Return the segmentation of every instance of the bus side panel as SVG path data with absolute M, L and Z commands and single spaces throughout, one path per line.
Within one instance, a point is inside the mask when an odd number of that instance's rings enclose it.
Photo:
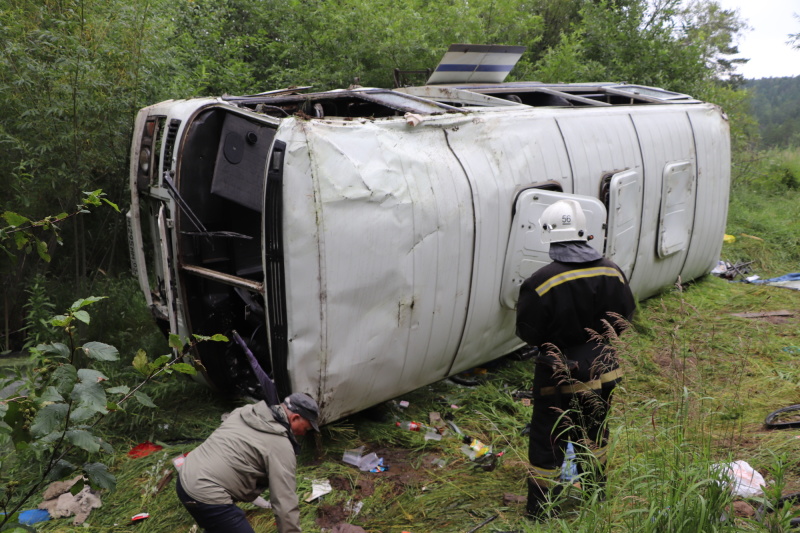
M 572 190 L 572 173 L 561 136 L 551 112 L 532 112 L 524 111 L 516 114 L 505 114 L 477 119 L 456 129 L 452 128 L 447 130 L 448 144 L 468 175 L 475 209 L 475 243 L 474 270 L 470 288 L 469 312 L 463 338 L 449 374 L 465 370 L 512 351 L 523 343 L 515 335 L 515 312 L 502 305 L 500 298 L 506 252 L 509 239 L 516 192 L 520 186 L 555 181 L 568 193 Z
M 690 250 L 681 274 L 683 280 L 693 279 L 708 273 L 719 260 L 725 229 L 729 199 L 730 179 L 730 143 L 729 124 L 719 108 L 710 105 L 690 110 L 688 116 L 693 128 L 697 155 L 698 178 L 697 183 L 697 205 L 694 228 L 691 237 Z
M 473 250 L 472 209 L 468 186 L 458 163 L 449 156 L 442 131 L 437 128 L 411 129 L 401 120 L 358 123 L 299 122 L 296 127 L 305 131 L 310 159 L 310 173 L 303 177 L 292 174 L 291 179 L 313 180 L 314 211 L 292 215 L 314 219 L 318 236 L 319 313 L 305 312 L 296 295 L 309 281 L 287 266 L 290 306 L 289 324 L 291 341 L 290 376 L 301 376 L 313 357 L 321 358 L 320 395 L 325 405 L 325 419 L 336 419 L 445 377 L 462 332 L 466 311 Z M 308 341 L 302 338 L 314 330 L 313 320 L 322 321 L 319 341 Z M 294 220 L 286 220 L 287 231 L 293 232 Z M 303 353 L 307 345 L 313 353 Z
M 570 110 L 558 118 L 558 124 L 562 132 L 574 175 L 574 193 L 587 196 L 599 197 L 603 175 L 608 173 L 628 169 L 640 169 L 642 165 L 638 141 L 626 109 L 588 109 L 584 111 Z
M 644 197 L 639 249 L 635 267 L 630 279 L 632 288 L 639 299 L 647 298 L 677 281 L 688 252 L 688 246 L 663 258 L 659 257 L 657 251 L 663 216 L 660 212 L 664 190 L 664 172 L 666 165 L 681 161 L 688 161 L 691 169 L 695 173 L 696 163 L 691 127 L 685 112 L 685 106 L 678 109 L 668 106 L 657 108 L 649 108 L 640 112 L 631 114 L 638 135 L 643 157 Z M 686 211 L 685 216 L 693 217 L 693 209 Z

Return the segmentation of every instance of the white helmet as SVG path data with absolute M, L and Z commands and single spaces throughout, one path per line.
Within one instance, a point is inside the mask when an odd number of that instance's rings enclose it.
M 577 201 L 573 200 L 559 200 L 546 208 L 542 214 L 538 222 L 543 231 L 541 238 L 543 243 L 549 243 L 575 241 L 587 241 L 587 226 L 585 214 Z

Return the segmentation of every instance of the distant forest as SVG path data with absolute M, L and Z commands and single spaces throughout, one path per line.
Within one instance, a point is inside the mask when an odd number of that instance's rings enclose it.
M 756 80 L 748 80 L 745 86 L 752 92 L 751 110 L 759 122 L 762 147 L 800 147 L 800 76 L 792 77 L 764 78 Z

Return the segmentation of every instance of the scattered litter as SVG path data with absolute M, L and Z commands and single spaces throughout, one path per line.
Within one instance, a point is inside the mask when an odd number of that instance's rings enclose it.
M 50 515 L 47 510 L 41 509 L 33 509 L 20 512 L 17 520 L 19 524 L 27 525 L 31 525 L 49 520 L 50 519 Z M 3 516 L 7 513 L 0 513 L 0 516 Z
M 561 480 L 572 483 L 578 476 L 575 451 L 572 442 L 567 442 L 565 457 L 561 470 Z
M 723 242 L 727 244 L 731 244 L 736 242 L 736 237 L 733 235 L 725 234 L 723 238 Z
M 446 420 L 446 423 L 459 435 L 464 435 L 463 433 L 457 425 L 451 420 Z
M 131 522 L 136 522 L 144 520 L 150 518 L 150 515 L 147 513 L 140 513 L 135 515 L 131 518 Z
M 404 400 L 403 400 L 398 403 L 398 406 L 402 409 L 408 408 L 410 404 L 409 403 L 408 401 Z
M 490 452 L 489 452 L 473 460 L 475 470 L 480 469 L 489 472 L 494 471 L 497 465 L 498 459 L 500 457 L 504 454 L 501 453 L 496 455 Z
M 377 456 L 374 452 L 364 455 L 360 460 L 358 466 L 361 471 L 367 471 L 371 472 L 378 467 L 382 463 L 382 459 Z
M 354 501 L 351 499 L 344 505 L 344 510 L 350 514 L 350 516 L 355 516 L 359 514 L 363 507 L 364 503 L 363 501 Z
M 149 441 L 145 441 L 133 447 L 127 454 L 129 457 L 136 458 L 141 458 L 163 449 L 163 447 L 159 445 L 153 443 Z
M 752 283 L 760 279 L 760 276 L 758 275 L 751 275 L 753 276 L 746 277 L 745 280 L 746 281 L 750 283 Z
M 378 462 L 374 464 L 374 467 L 369 469 L 368 471 L 372 473 L 378 473 L 383 472 L 388 470 L 389 468 L 388 466 L 384 465 L 384 461 L 383 458 L 378 458 Z
M 329 480 L 312 480 L 312 490 L 311 495 L 306 498 L 304 502 L 311 502 L 332 491 L 332 488 Z
M 782 351 L 783 351 L 790 354 L 800 354 L 800 347 L 794 346 L 787 346 L 782 349 Z
M 429 412 L 429 420 L 430 426 L 437 429 L 439 433 L 443 433 L 446 429 L 446 425 L 439 412 Z
M 354 449 L 345 451 L 342 460 L 346 463 L 358 467 L 360 471 L 371 472 L 381 472 L 388 470 L 388 466 L 383 466 L 383 459 L 378 457 L 374 452 L 363 456 L 364 446 Z
M 465 453 L 472 461 L 491 452 L 491 446 L 486 445 L 477 439 L 465 435 L 463 438 L 462 452 Z
M 718 468 L 722 468 L 723 473 L 729 480 L 728 484 L 732 494 L 735 496 L 746 498 L 757 496 L 763 494 L 762 487 L 766 485 L 763 476 L 754 469 L 745 461 L 738 460 L 731 463 L 720 465 L 714 465 Z
M 184 464 L 186 456 L 187 456 L 189 452 L 186 452 L 174 458 L 172 461 L 175 468 L 178 469 Z
M 800 273 L 791 273 L 779 277 L 754 281 L 755 284 L 762 284 L 792 289 L 795 290 L 800 290 Z
M 419 431 L 422 425 L 417 422 L 413 421 L 404 421 L 402 422 L 396 422 L 396 426 L 404 430 L 415 431 Z
M 431 464 L 440 468 L 442 468 L 446 465 L 446 461 L 442 458 L 437 458 L 432 461 Z
M 442 435 L 437 431 L 436 430 L 431 428 L 426 433 L 424 437 L 425 441 L 430 440 L 439 441 L 442 439 Z
M 271 509 L 271 503 L 260 496 L 258 496 L 254 501 L 253 499 L 252 504 L 258 507 L 265 509 Z
M 744 277 L 751 272 L 749 267 L 754 261 L 732 263 L 724 261 L 719 261 L 716 267 L 711 270 L 711 274 L 725 279 L 732 280 L 739 276 Z
M 355 449 L 347 450 L 343 453 L 342 461 L 348 464 L 355 466 L 359 466 L 361 457 L 364 451 L 364 445 Z
M 80 491 L 74 495 L 69 491 L 83 476 L 78 476 L 69 481 L 52 483 L 44 490 L 44 501 L 37 507 L 48 511 L 50 516 L 54 518 L 62 518 L 74 515 L 73 525 L 81 525 L 88 517 L 92 509 L 101 507 L 102 503 L 98 493 L 92 490 L 87 483 Z

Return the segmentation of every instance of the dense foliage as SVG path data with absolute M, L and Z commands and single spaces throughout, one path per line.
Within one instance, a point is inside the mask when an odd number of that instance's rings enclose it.
M 759 123 L 762 144 L 767 147 L 800 147 L 800 77 L 790 77 L 768 78 L 748 81 L 747 87 L 752 94 L 752 110 Z

